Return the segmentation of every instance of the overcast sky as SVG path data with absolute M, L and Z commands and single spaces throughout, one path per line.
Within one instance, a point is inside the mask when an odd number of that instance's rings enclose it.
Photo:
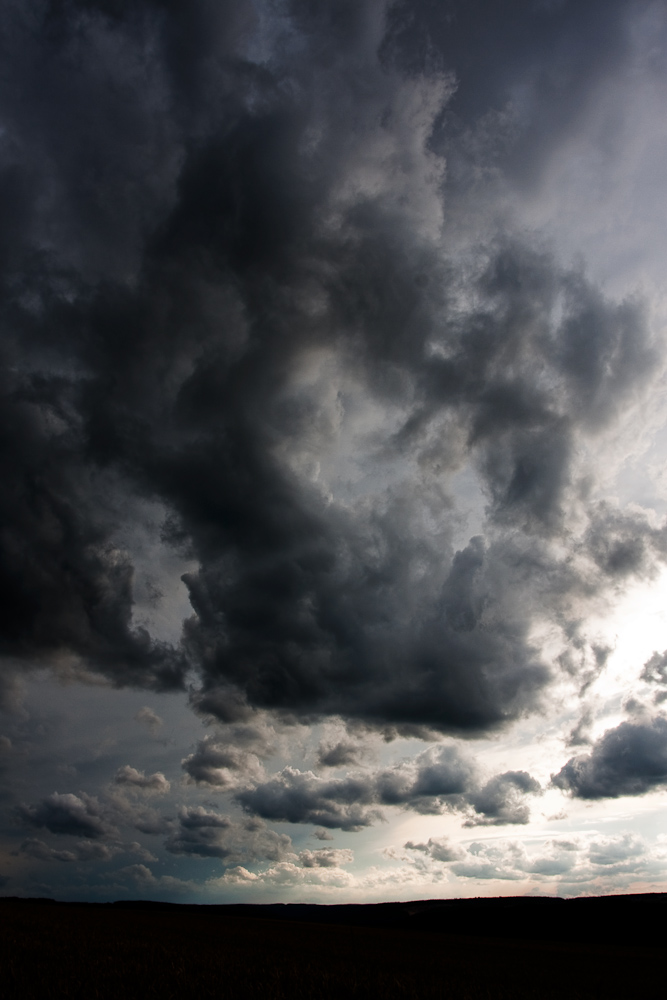
M 3 893 L 75 899 L 148 898 L 198 902 L 351 901 L 534 893 L 568 895 L 667 889 L 667 294 L 667 8 L 662 0 L 5 0 L 0 9 L 0 514 L 0 874 Z

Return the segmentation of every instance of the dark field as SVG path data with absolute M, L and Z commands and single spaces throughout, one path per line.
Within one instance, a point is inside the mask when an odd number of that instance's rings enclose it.
M 536 937 L 567 936 L 568 931 L 541 919 L 547 908 L 555 913 L 557 905 L 530 906 L 541 901 L 496 901 L 461 901 L 451 904 L 390 904 L 378 907 L 190 907 L 131 904 L 63 904 L 46 901 L 0 900 L 4 996 L 27 998 L 71 998 L 177 997 L 256 998 L 294 1000 L 301 998 L 461 998 L 465 1000 L 528 998 L 664 998 L 667 994 L 662 921 L 649 946 L 622 944 L 623 931 L 637 939 L 643 898 L 648 932 L 667 909 L 662 897 L 624 897 L 635 901 L 635 907 L 612 906 L 607 932 L 600 905 L 589 907 L 578 924 L 572 903 L 614 903 L 610 900 L 568 901 L 559 907 L 570 907 L 578 937 L 598 937 L 598 941 L 533 939 L 515 936 L 522 929 Z M 452 934 L 450 925 L 458 913 L 467 934 Z M 293 910 L 306 919 L 292 920 Z M 476 922 L 484 934 L 472 933 Z M 588 936 L 585 924 L 594 921 Z

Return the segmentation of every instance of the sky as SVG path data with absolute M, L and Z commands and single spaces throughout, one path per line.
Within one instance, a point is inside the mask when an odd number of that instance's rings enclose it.
M 350 902 L 531 894 L 568 896 L 667 890 L 667 170 L 667 6 L 657 0 L 7 0 L 0 6 L 0 891 L 5 895 L 97 900 L 144 898 L 177 902 Z

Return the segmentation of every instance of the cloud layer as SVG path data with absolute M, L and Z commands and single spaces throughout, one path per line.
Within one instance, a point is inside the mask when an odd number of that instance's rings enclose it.
M 528 827 L 536 796 L 576 803 L 660 791 L 667 775 L 667 653 L 638 653 L 610 694 L 600 682 L 617 651 L 610 619 L 625 593 L 661 579 L 667 556 L 664 480 L 664 294 L 659 287 L 667 213 L 660 142 L 667 141 L 666 17 L 652 0 L 512 0 L 501 5 L 487 0 L 169 0 L 7 0 L 0 12 L 0 463 L 0 709 L 1 801 L 21 862 L 73 870 L 81 864 L 147 892 L 191 892 L 192 879 L 152 872 L 158 842 L 163 863 L 205 867 L 229 886 L 360 887 L 346 835 L 365 843 L 373 825 L 408 812 L 425 827 L 404 844 L 399 878 L 438 871 L 440 879 L 582 878 L 645 857 L 641 839 L 582 841 L 554 838 L 544 856 L 481 839 L 486 827 Z M 81 685 L 133 704 L 122 727 L 104 719 L 77 736 Z M 27 710 L 31 684 L 64 682 L 72 733 L 46 704 Z M 545 730 L 524 755 L 521 731 L 542 715 Z M 449 835 L 480 827 L 472 845 Z M 474 755 L 454 740 L 478 741 Z M 516 740 L 506 754 L 494 740 Z
M 634 515 L 585 500 L 591 473 L 580 456 L 617 421 L 655 375 L 657 352 L 640 302 L 610 300 L 582 273 L 565 268 L 534 239 L 496 227 L 464 255 L 444 222 L 443 199 L 464 197 L 445 181 L 446 115 L 477 123 L 482 99 L 500 103 L 513 87 L 508 61 L 490 63 L 483 88 L 470 68 L 488 50 L 468 11 L 419 9 L 414 21 L 402 4 L 286 5 L 281 14 L 237 3 L 164 6 L 146 1 L 137 6 L 10 4 L 5 15 L 14 74 L 38 73 L 33 83 L 4 94 L 4 201 L 12 206 L 2 276 L 6 327 L 4 391 L 4 521 L 2 642 L 10 672 L 22 660 L 104 673 L 114 684 L 160 689 L 183 686 L 187 668 L 200 680 L 195 706 L 224 720 L 243 718 L 251 707 L 458 733 L 491 730 L 537 707 L 553 672 L 530 636 L 536 619 L 578 620 L 571 607 L 627 576 L 649 573 L 666 552 L 663 530 Z M 624 44 L 622 3 L 606 18 L 604 57 L 584 60 L 581 38 L 599 20 L 568 5 L 531 12 L 523 2 L 500 20 L 509 48 L 513 24 L 523 24 L 548 67 L 567 53 L 559 85 L 562 130 L 576 117 L 574 97 L 595 88 Z M 135 620 L 136 589 L 133 556 L 148 501 L 162 511 L 161 543 L 184 552 L 196 567 L 183 575 L 193 610 L 179 643 L 165 641 Z M 474 478 L 480 521 L 471 539 L 458 541 L 471 496 L 461 495 L 454 479 L 464 470 Z M 429 37 L 440 55 L 418 75 L 409 68 Z M 522 61 L 514 68 L 548 104 L 555 96 Z M 536 142 L 537 120 L 523 121 L 513 153 Z M 449 64 L 461 36 L 469 63 Z M 46 117 L 38 93 L 50 94 Z

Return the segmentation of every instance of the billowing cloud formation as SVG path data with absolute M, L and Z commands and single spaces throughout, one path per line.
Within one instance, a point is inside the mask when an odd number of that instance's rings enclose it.
M 301 864 L 304 868 L 330 868 L 339 867 L 351 863 L 354 859 L 354 852 L 348 849 L 323 849 L 314 851 L 306 850 L 299 853 L 298 857 Z
M 267 860 L 279 861 L 292 850 L 289 836 L 278 834 L 267 828 L 261 820 L 249 819 L 238 822 L 218 813 L 199 807 L 184 807 L 180 810 L 178 827 L 165 841 L 166 849 L 172 853 L 217 858 L 231 865 L 240 861 Z
M 423 852 L 436 861 L 448 863 L 456 860 L 461 857 L 461 850 L 453 845 L 445 838 L 429 838 L 428 842 L 424 843 L 415 843 L 411 841 L 406 842 L 404 846 L 406 850 Z
M 114 778 L 114 783 L 118 785 L 161 794 L 167 793 L 170 789 L 170 783 L 160 771 L 153 774 L 147 775 L 129 765 L 126 765 L 118 769 Z
M 414 893 L 498 880 L 582 891 L 658 878 L 664 856 L 632 833 L 607 839 L 581 833 L 578 801 L 559 814 L 559 788 L 577 801 L 643 794 L 667 786 L 667 662 L 658 614 L 637 639 L 637 660 L 627 665 L 629 620 L 645 613 L 626 591 L 667 580 L 664 378 L 667 360 L 662 265 L 667 249 L 663 161 L 667 130 L 667 12 L 652 0 L 441 0 L 6 0 L 0 11 L 0 655 L 1 767 L 12 880 L 52 871 L 95 893 L 282 893 Z M 383 855 L 369 826 L 385 821 L 405 822 L 412 824 Z M 551 772 L 543 825 L 527 829 L 541 774 Z M 334 830 L 362 831 L 354 859 Z M 273 823 L 302 823 L 296 847 Z M 183 879 L 152 872 L 152 863 L 182 868 Z M 475 737 L 475 755 L 452 742 Z M 618 704 L 634 714 L 618 726 Z
M 636 835 L 627 832 L 613 837 L 583 841 L 576 839 L 555 839 L 544 842 L 528 851 L 525 846 L 516 842 L 474 842 L 465 849 L 453 847 L 444 839 L 431 839 L 425 844 L 406 843 L 404 847 L 410 854 L 406 857 L 420 870 L 427 864 L 427 870 L 435 875 L 439 865 L 446 865 L 451 872 L 461 879 L 520 881 L 529 876 L 539 882 L 556 880 L 564 886 L 639 872 L 659 871 L 664 863 L 664 854 L 658 849 L 651 858 L 646 842 Z
M 234 795 L 244 808 L 267 819 L 318 824 L 323 827 L 358 830 L 380 819 L 382 806 L 398 806 L 426 814 L 438 814 L 446 809 L 464 811 L 468 816 L 466 826 L 527 823 L 530 811 L 524 800 L 525 795 L 540 792 L 540 784 L 525 772 L 510 772 L 494 777 L 481 787 L 471 762 L 453 746 L 442 746 L 423 752 L 411 761 L 374 772 L 360 772 L 341 778 L 325 778 L 290 767 L 252 788 L 242 789 Z
M 633 722 L 627 721 L 608 731 L 593 745 L 590 754 L 571 758 L 552 779 L 554 785 L 569 792 L 574 796 L 587 799 L 644 794 L 652 789 L 667 784 L 667 718 L 656 716 L 650 720 Z
M 464 246 L 444 215 L 448 197 L 453 221 L 466 201 L 461 164 L 479 147 L 483 115 L 489 144 L 499 140 L 508 177 L 539 172 L 540 159 L 629 42 L 623 3 L 593 5 L 584 17 L 574 4 L 512 4 L 508 14 L 485 10 L 511 49 L 518 23 L 536 45 L 529 62 L 493 59 L 470 6 L 363 2 L 266 5 L 241 3 L 16 3 L 5 4 L 6 71 L 17 82 L 1 95 L 0 199 L 7 210 L 0 260 L 3 312 L 2 437 L 1 641 L 8 675 L 21 663 L 100 672 L 114 684 L 154 689 L 184 688 L 188 668 L 196 678 L 192 705 L 225 721 L 246 718 L 257 706 L 290 718 L 335 715 L 406 733 L 473 733 L 495 728 L 537 707 L 553 672 L 533 639 L 536 620 L 559 621 L 570 637 L 588 599 L 633 574 L 649 574 L 666 553 L 665 532 L 638 515 L 593 502 L 586 453 L 656 376 L 656 352 L 645 312 L 637 301 L 610 301 L 583 273 L 563 268 L 548 251 L 506 230 L 489 230 Z M 150 529 L 148 507 L 164 521 L 150 544 L 170 547 L 192 563 L 184 578 L 193 611 L 179 640 L 154 635 L 136 612 L 139 593 L 149 611 L 164 592 L 136 571 L 137 534 Z M 519 79 L 556 119 L 505 108 Z M 192 777 L 231 767 L 210 744 L 208 763 L 191 760 Z M 352 760 L 343 745 L 324 752 L 323 764 Z M 469 508 L 479 512 L 469 541 L 460 533 Z M 605 45 L 582 43 L 603 23 Z M 439 53 L 414 73 L 424 51 Z
M 56 834 L 69 834 L 93 839 L 105 836 L 108 831 L 98 804 L 92 797 L 83 794 L 80 796 L 70 793 L 63 794 L 53 793 L 34 806 L 20 805 L 18 812 L 23 821 L 39 828 L 45 828 Z
M 20 848 L 23 853 L 37 860 L 50 862 L 54 860 L 68 863 L 77 862 L 96 862 L 109 860 L 124 849 L 120 846 L 103 844 L 92 841 L 81 841 L 77 843 L 70 850 L 59 850 L 51 847 L 38 839 L 31 838 L 23 841 Z
M 198 743 L 195 751 L 182 761 L 182 765 L 187 774 L 193 781 L 221 788 L 227 788 L 235 786 L 241 778 L 251 779 L 255 777 L 259 779 L 263 773 L 258 755 L 263 755 L 267 753 L 268 748 L 262 734 L 252 727 L 243 727 L 237 726 L 226 732 L 224 738 L 206 737 Z
M 523 798 L 527 794 L 540 793 L 541 787 L 537 781 L 525 771 L 510 771 L 493 777 L 481 788 L 469 796 L 469 801 L 478 815 L 467 821 L 465 825 L 484 825 L 525 824 L 529 819 L 529 809 Z

